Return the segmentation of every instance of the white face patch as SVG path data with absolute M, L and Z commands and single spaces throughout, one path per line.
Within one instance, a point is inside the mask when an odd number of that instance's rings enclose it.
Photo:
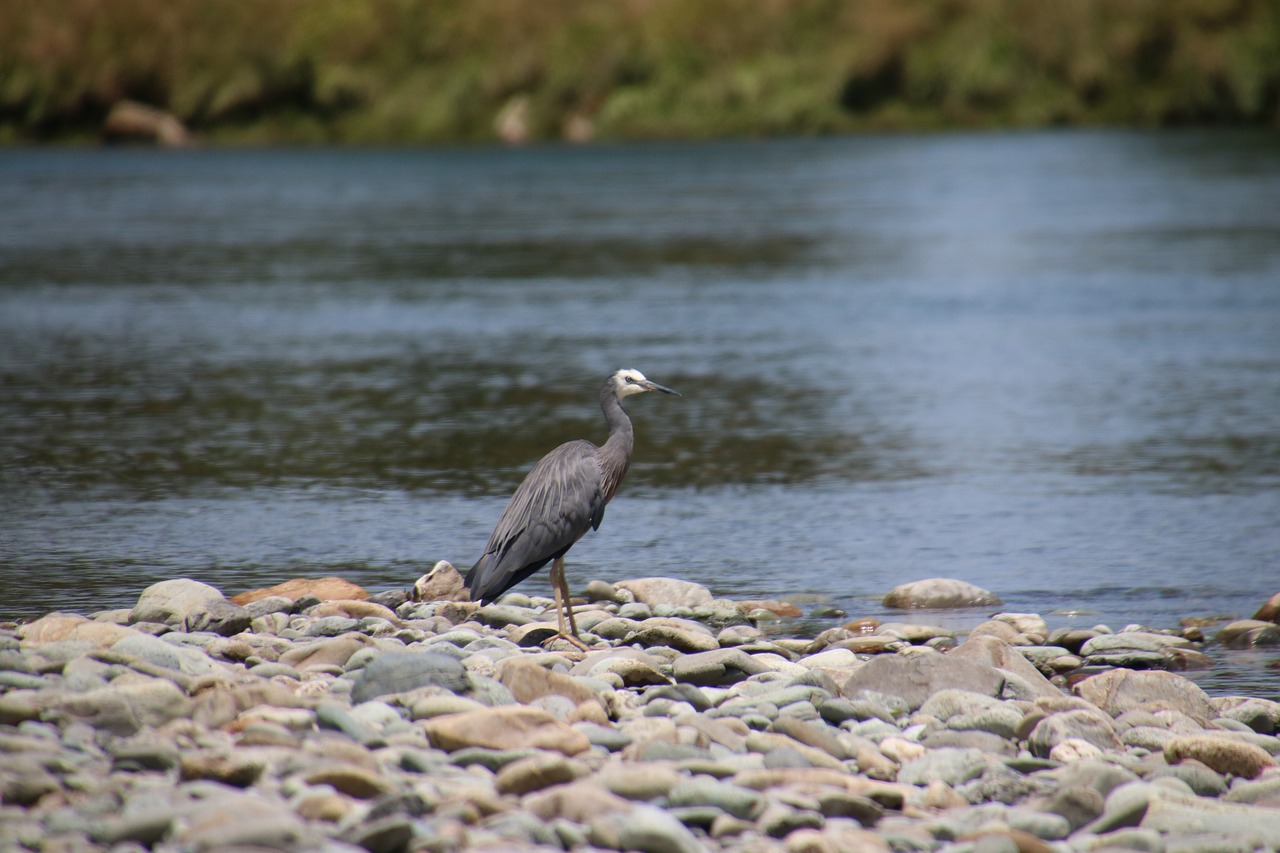
M 640 371 L 633 369 L 623 369 L 616 372 L 613 378 L 617 396 L 620 398 L 650 391 L 646 377 Z

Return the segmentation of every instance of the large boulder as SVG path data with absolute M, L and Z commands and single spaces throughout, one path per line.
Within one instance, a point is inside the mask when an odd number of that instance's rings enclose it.
M 313 597 L 322 601 L 337 600 L 363 600 L 369 597 L 367 591 L 355 584 L 336 577 L 316 578 L 295 578 L 272 587 L 243 592 L 230 599 L 232 603 L 243 606 L 262 599 L 275 596 L 284 597 L 294 601 L 304 597 Z
M 946 609 L 993 606 L 1003 605 L 1002 600 L 991 592 L 961 580 L 942 578 L 932 578 L 899 585 L 889 592 L 883 599 L 884 606 L 900 609 Z
M 1114 717 L 1135 708 L 1154 710 L 1166 709 L 1179 711 L 1202 723 L 1206 723 L 1217 716 L 1213 703 L 1208 695 L 1196 684 L 1183 676 L 1159 670 L 1147 671 L 1116 669 L 1082 680 L 1073 686 L 1074 693 Z
M 179 578 L 156 583 L 144 590 L 129 617 L 130 623 L 149 622 L 177 625 L 184 624 L 190 614 L 206 608 L 215 602 L 226 602 L 222 592 L 214 587 L 191 579 Z
M 652 607 L 664 605 L 691 607 L 708 604 L 714 600 L 710 591 L 701 584 L 664 577 L 642 578 L 617 582 L 613 587 L 628 590 L 635 596 L 636 601 L 642 602 Z

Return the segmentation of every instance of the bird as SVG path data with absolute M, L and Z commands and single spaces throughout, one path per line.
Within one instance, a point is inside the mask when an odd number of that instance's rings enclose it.
M 628 397 L 655 391 L 680 397 L 678 392 L 648 379 L 639 370 L 624 368 L 609 375 L 600 390 L 600 405 L 609 428 L 608 439 L 599 447 L 584 438 L 563 443 L 540 459 L 513 493 L 494 528 L 482 554 L 464 578 L 473 602 L 490 602 L 552 562 L 550 577 L 555 594 L 559 634 L 584 650 L 574 622 L 564 564 L 565 553 L 590 530 L 600 528 L 607 503 L 613 498 L 631 462 L 634 440 L 633 426 L 621 403 Z M 567 613 L 569 633 L 564 632 Z

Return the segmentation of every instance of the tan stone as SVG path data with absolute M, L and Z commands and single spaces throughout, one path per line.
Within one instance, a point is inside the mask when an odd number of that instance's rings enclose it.
M 531 660 L 514 657 L 503 660 L 498 667 L 498 680 L 510 690 L 516 701 L 527 704 L 547 695 L 559 695 L 567 697 L 576 704 L 587 702 L 600 703 L 596 693 L 587 685 L 569 675 L 553 671 Z
M 522 800 L 522 807 L 544 821 L 550 821 L 558 818 L 583 825 L 600 815 L 627 812 L 633 808 L 629 801 L 603 788 L 592 777 L 572 783 L 556 786 L 545 791 L 529 795 Z
M 352 800 L 338 793 L 320 790 L 306 793 L 296 804 L 294 808 L 297 814 L 307 820 L 331 823 L 338 823 L 347 817 L 356 806 Z
M 683 778 L 672 762 L 662 761 L 637 761 L 606 764 L 590 777 L 590 782 L 629 800 L 652 800 L 665 795 Z
M 842 626 L 843 629 L 859 635 L 870 634 L 875 634 L 882 622 L 874 617 L 867 616 L 858 618 L 851 621 Z
M 258 600 L 272 596 L 280 596 L 295 600 L 304 596 L 313 596 L 323 601 L 336 600 L 362 600 L 368 598 L 368 594 L 362 587 L 337 577 L 315 578 L 295 578 L 272 587 L 243 592 L 230 599 L 232 603 L 243 606 Z
M 402 624 L 394 611 L 383 605 L 364 600 L 330 600 L 324 602 L 308 612 L 312 616 L 318 617 L 335 616 L 345 616 L 351 618 L 358 619 L 373 617 L 384 619 L 396 625 Z
M 621 581 L 613 585 L 615 589 L 627 589 L 634 595 L 636 600 L 652 606 L 663 604 L 691 607 L 710 603 L 714 598 L 705 586 L 696 583 L 663 577 L 653 577 Z
M 1173 738 L 1164 745 L 1164 756 L 1167 763 L 1174 764 L 1186 759 L 1196 759 L 1219 773 L 1250 779 L 1255 778 L 1268 768 L 1275 766 L 1276 762 L 1269 753 L 1261 747 L 1241 740 L 1211 735 L 1192 735 Z
M 131 628 L 113 623 L 92 621 L 76 614 L 51 613 L 16 629 L 24 647 L 36 647 L 48 643 L 67 641 L 87 642 L 99 648 L 108 648 L 125 637 L 141 633 Z
M 449 751 L 475 746 L 497 749 L 511 749 L 525 747 L 555 750 L 568 755 L 574 755 L 589 749 L 590 743 L 585 735 L 542 709 L 520 705 L 497 707 L 431 718 L 420 722 L 433 746 Z
M 1252 619 L 1271 622 L 1280 622 L 1280 592 L 1277 592 L 1268 599 L 1253 616 Z
M 500 769 L 495 780 L 496 789 L 499 793 L 521 795 L 573 781 L 587 772 L 586 768 L 578 762 L 569 760 L 559 753 L 542 752 L 511 762 Z
M 413 588 L 413 600 L 425 602 L 470 602 L 469 592 L 465 586 L 463 576 L 447 561 L 441 560 L 436 563 L 431 570 L 416 581 Z
M 803 611 L 798 607 L 790 602 L 773 599 L 766 600 L 751 600 L 738 602 L 739 606 L 748 612 L 759 609 L 766 610 L 781 618 L 795 618 L 803 615 Z
M 279 662 L 294 667 L 300 671 L 325 666 L 343 666 L 356 651 L 373 643 L 367 636 L 356 634 L 347 634 L 342 636 L 324 640 L 304 646 L 292 648 L 280 655 Z
M 376 772 L 360 767 L 348 764 L 335 764 L 322 767 L 306 774 L 303 778 L 306 783 L 313 786 L 328 785 L 340 792 L 357 799 L 369 800 L 394 791 L 395 786 Z

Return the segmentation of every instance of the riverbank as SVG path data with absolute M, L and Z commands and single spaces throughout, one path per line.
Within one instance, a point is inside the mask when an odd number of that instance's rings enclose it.
M 1275 126 L 1280 120 L 1280 6 L 1247 0 L 1115 4 L 1097 0 L 1055 5 L 953 0 L 755 3 L 587 3 L 571 0 L 521 4 L 482 1 L 463 4 L 397 0 L 361 3 L 246 0 L 211 11 L 201 2 L 67 0 L 56 4 L 19 2 L 0 5 L 0 142 L 98 140 L 111 109 L 127 99 L 163 111 L 206 142 L 236 144 L 306 143 L 409 144 L 489 141 L 668 139 L 836 133 L 864 130 L 1085 125 L 1165 126 L 1210 125 Z
M 994 850 L 1249 850 L 1280 845 L 1279 703 L 1260 697 L 1211 697 L 1170 668 L 1196 665 L 1197 633 L 1094 627 L 1049 632 L 1036 614 L 999 614 L 962 637 L 929 625 L 928 612 L 912 610 L 900 624 L 858 619 L 808 640 L 762 630 L 791 607 L 782 602 L 718 602 L 700 585 L 665 579 L 590 584 L 575 613 L 588 653 L 555 639 L 551 602 L 516 594 L 481 608 L 461 600 L 453 569 L 440 567 L 420 602 L 397 590 L 373 595 L 342 581 L 304 582 L 227 601 L 217 589 L 186 579 L 148 587 L 133 608 L 84 616 L 57 614 L 0 630 L 0 740 L 8 757 L 0 770 L 0 845 L 7 849 L 240 849 L 414 851 L 595 849 L 661 851 Z

